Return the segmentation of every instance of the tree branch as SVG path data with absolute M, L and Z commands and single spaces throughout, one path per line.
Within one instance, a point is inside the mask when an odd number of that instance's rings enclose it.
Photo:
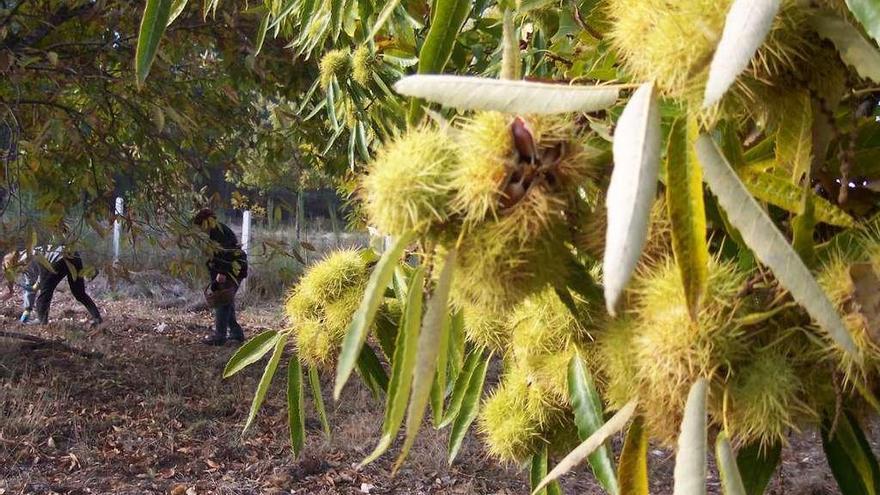
M 23 99 L 10 102 L 2 102 L 10 106 L 31 105 L 37 105 L 48 106 L 63 110 L 72 116 L 78 118 L 82 116 L 80 112 L 70 107 L 57 103 L 49 101 L 28 99 Z
M 85 14 L 94 8 L 94 4 L 86 3 L 71 9 L 68 5 L 63 5 L 44 21 L 41 26 L 36 28 L 26 36 L 22 38 L 10 37 L 3 43 L 3 47 L 13 50 L 32 47 L 50 34 L 62 24 L 79 17 Z

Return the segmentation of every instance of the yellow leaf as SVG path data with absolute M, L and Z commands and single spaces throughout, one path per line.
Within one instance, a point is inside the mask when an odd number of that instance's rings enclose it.
M 691 317 L 695 322 L 699 313 L 700 301 L 705 291 L 708 278 L 708 268 L 709 254 L 705 237 L 706 225 L 702 181 L 702 170 L 695 154 L 694 143 L 699 133 L 698 124 L 694 118 L 681 118 L 674 123 L 669 136 L 666 170 L 667 174 L 667 208 L 672 227 L 672 241 L 674 253 L 680 272 Z
M 644 428 L 642 417 L 636 417 L 628 430 L 620 456 L 618 471 L 618 479 L 620 491 L 620 495 L 648 495 L 647 453 L 648 441 L 647 432 Z

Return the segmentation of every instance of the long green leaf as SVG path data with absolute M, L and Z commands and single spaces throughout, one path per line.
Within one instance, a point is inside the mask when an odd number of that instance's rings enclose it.
M 867 439 L 864 431 L 861 427 L 856 417 L 851 413 L 847 411 L 845 414 L 847 418 L 854 437 L 859 447 L 859 449 L 863 454 L 868 465 L 864 472 L 866 482 L 871 484 L 872 487 L 870 491 L 875 495 L 880 493 L 880 465 Z
M 322 0 L 303 0 L 301 9 L 300 9 L 298 21 L 300 25 L 306 25 L 310 21 L 318 17 L 318 12 L 316 12 L 322 8 Z
M 756 198 L 793 213 L 800 213 L 802 209 L 803 188 L 796 185 L 789 179 L 749 168 L 743 168 L 741 172 L 741 179 L 752 195 Z M 810 190 L 810 195 L 814 205 L 816 220 L 821 223 L 850 228 L 855 226 L 854 220 L 845 212 L 838 207 Z
M 852 13 L 862 25 L 866 31 L 876 42 L 880 43 L 880 0 L 846 0 L 846 3 Z
M 399 237 L 394 243 L 382 256 L 372 272 L 366 288 L 364 298 L 354 316 L 343 341 L 338 363 L 334 391 L 334 398 L 338 400 L 344 386 L 355 367 L 379 307 L 384 297 L 385 288 L 389 285 L 397 262 L 413 236 L 412 233 Z
M 252 424 L 264 400 L 281 358 L 283 354 L 288 337 L 288 333 L 282 333 L 276 341 L 273 353 L 265 368 L 254 396 L 247 420 L 243 429 L 242 434 L 246 432 Z
M 815 196 L 811 186 L 811 170 L 813 158 L 813 137 L 815 122 L 812 113 L 812 104 L 810 96 L 806 91 L 794 93 L 784 98 L 785 111 L 781 114 L 779 127 L 776 133 L 776 162 L 790 169 L 794 186 L 800 185 L 801 191 L 800 211 L 791 222 L 793 235 L 793 247 L 807 266 L 813 268 L 816 258 L 814 240 L 814 232 L 817 221 Z M 840 216 L 851 222 L 850 216 L 839 210 Z M 833 211 L 838 209 L 832 205 Z M 828 206 L 823 204 L 826 210 Z
M 703 107 L 708 107 L 720 101 L 723 96 L 741 73 L 745 70 L 770 31 L 782 0 L 734 0 L 727 14 L 722 35 L 711 62 L 708 79 L 706 86 Z
M 580 353 L 576 353 L 569 363 L 567 379 L 570 399 L 580 440 L 585 440 L 599 430 L 604 422 L 603 405 L 591 375 L 583 358 Z M 609 495 L 616 495 L 620 492 L 613 462 L 607 445 L 602 445 L 587 458 L 596 478 Z
M 186 6 L 189 0 L 173 0 L 169 17 L 168 24 L 169 25 L 182 13 Z
M 455 41 L 472 7 L 472 0 L 434 0 L 433 5 L 431 26 L 419 53 L 418 74 L 430 74 L 441 73 L 451 56 Z M 422 107 L 418 100 L 411 100 L 408 121 L 410 125 L 415 124 L 422 116 Z
M 548 464 L 548 449 L 546 443 L 540 447 L 539 452 L 533 455 L 530 468 L 530 485 L 537 495 L 549 495 L 560 494 L 561 490 L 556 480 L 540 490 L 536 490 L 536 487 L 547 474 Z
M 404 416 L 410 392 L 415 361 L 422 312 L 423 294 L 424 268 L 420 266 L 410 279 L 408 292 L 404 309 L 403 324 L 396 337 L 394 356 L 392 362 L 392 372 L 387 395 L 383 428 L 383 434 L 378 445 L 370 455 L 361 462 L 361 467 L 373 461 L 386 452 L 395 439 Z
M 136 48 L 135 61 L 136 82 L 138 87 L 142 86 L 149 73 L 157 52 L 160 41 L 169 22 L 171 14 L 172 0 L 147 0 L 140 26 Z
M 370 155 L 366 128 L 363 120 L 358 120 L 356 127 L 356 140 L 357 148 L 360 159 L 366 162 L 370 161 Z
M 614 166 L 606 198 L 607 226 L 603 265 L 604 294 L 608 311 L 613 317 L 617 303 L 636 267 L 646 240 L 651 208 L 656 191 L 659 167 L 661 139 L 660 115 L 657 90 L 653 83 L 645 83 L 637 89 L 619 118 L 613 144 Z
M 216 9 L 219 3 L 219 0 L 202 0 L 202 11 L 203 19 L 206 19 L 209 14 L 216 15 Z
M 327 415 L 322 393 L 319 374 L 315 367 L 309 367 L 308 372 L 310 387 L 312 394 L 314 404 L 320 420 L 325 437 L 329 440 L 331 435 L 331 430 Z
M 417 75 L 406 77 L 394 84 L 394 89 L 400 94 L 421 98 L 447 106 L 463 110 L 483 110 L 522 114 L 541 114 L 596 111 L 610 107 L 616 102 L 619 96 L 619 88 L 615 86 L 582 86 L 555 84 L 526 81 L 514 81 L 465 76 L 435 75 Z
M 288 419 L 290 440 L 295 459 L 303 451 L 305 435 L 305 433 L 302 369 L 298 358 L 295 353 L 289 360 L 288 365 L 287 397 L 288 407 Z
M 413 370 L 412 387 L 406 421 L 406 437 L 400 454 L 393 468 L 394 473 L 400 468 L 414 443 L 423 420 L 436 370 L 441 340 L 447 338 L 443 333 L 444 327 L 443 323 L 446 318 L 448 310 L 448 298 L 455 266 L 456 250 L 452 248 L 447 254 L 442 266 L 438 280 L 427 306 L 418 339 L 416 361 Z
M 443 416 L 443 407 L 446 396 L 447 376 L 447 370 L 449 358 L 450 343 L 451 315 L 447 312 L 446 316 L 443 321 L 443 328 L 442 333 L 445 337 L 440 340 L 437 361 L 437 367 L 434 377 L 434 381 L 431 389 L 430 402 L 432 410 L 433 424 L 438 429 Z
M 331 77 L 331 82 L 326 89 L 325 93 L 326 109 L 328 118 L 333 129 L 337 130 L 337 133 L 341 131 L 344 127 L 339 125 L 339 124 L 336 112 L 336 77 L 335 75 Z M 326 154 L 329 147 L 323 152 Z
M 718 434 L 716 441 L 716 461 L 721 480 L 722 489 L 724 495 L 746 495 L 746 492 L 736 459 L 726 433 L 723 431 Z
M 812 26 L 820 36 L 832 42 L 837 49 L 843 61 L 854 68 L 859 75 L 880 84 L 880 52 L 877 47 L 864 38 L 855 27 L 845 20 L 831 14 L 817 14 L 810 18 Z
M 697 140 L 697 152 L 704 171 L 704 178 L 731 222 L 739 231 L 758 259 L 772 270 L 779 281 L 819 324 L 842 349 L 854 356 L 858 353 L 851 337 L 831 302 L 803 263 L 767 215 L 745 188 L 710 137 L 703 135 Z
M 872 407 L 876 413 L 880 413 L 880 401 L 870 389 L 864 384 L 857 380 L 854 380 L 853 383 L 854 386 L 866 403 Z
M 382 350 L 389 362 L 392 362 L 395 349 L 395 342 L 399 329 L 403 324 L 402 319 L 398 321 L 393 320 L 391 315 L 379 313 L 375 321 L 375 334 Z
M 648 436 L 644 426 L 644 419 L 638 415 L 631 424 L 626 436 L 619 460 L 618 475 L 618 482 L 621 495 L 649 495 L 649 489 L 647 463 Z
M 742 478 L 746 495 L 763 495 L 781 460 L 781 444 L 777 443 L 766 447 L 757 442 L 740 448 L 737 457 L 737 466 Z
M 691 317 L 695 322 L 699 314 L 700 302 L 707 287 L 709 254 L 706 239 L 706 223 L 702 179 L 702 170 L 695 154 L 693 145 L 699 133 L 698 126 L 695 117 L 679 118 L 673 125 L 668 138 L 666 173 L 666 202 L 672 229 L 672 240 L 673 250 L 680 272 Z
M 275 33 L 276 37 L 280 29 L 279 25 L 286 20 L 293 10 L 299 7 L 300 9 L 300 13 L 308 15 L 311 9 L 308 1 L 302 3 L 296 0 L 288 0 L 288 2 L 278 11 L 276 16 L 273 16 L 273 19 L 268 27 L 269 30 L 276 29 Z
M 393 12 L 398 6 L 402 0 L 389 0 L 385 2 L 383 9 L 380 12 L 368 36 L 370 40 L 374 38 L 384 25 Z
M 400 301 L 405 301 L 407 297 L 409 281 L 412 275 L 408 276 L 403 266 L 397 266 L 395 269 L 392 281 L 392 285 L 395 293 L 395 297 Z
M 344 15 L 343 10 L 345 2 L 344 0 L 330 0 L 331 9 L 330 10 L 330 24 L 332 31 L 332 40 L 336 41 L 341 30 L 343 22 L 343 17 Z
M 223 372 L 223 377 L 227 378 L 237 373 L 243 369 L 259 360 L 266 354 L 273 349 L 279 336 L 278 332 L 272 330 L 268 330 L 253 337 L 240 347 L 237 350 L 229 360 L 226 365 Z
M 781 113 L 779 126 L 776 133 L 776 154 L 777 162 L 792 171 L 792 177 L 795 185 L 799 184 L 805 175 L 810 172 L 813 151 L 812 146 L 812 137 L 813 119 L 811 101 L 808 92 L 799 92 L 786 97 L 784 101 L 785 111 Z
M 557 464 L 533 491 L 533 495 L 548 484 L 566 473 L 579 464 L 597 449 L 603 445 L 614 434 L 622 430 L 634 414 L 638 401 L 632 400 L 622 408 L 588 439 L 584 441 Z
M 467 386 L 450 432 L 447 453 L 447 460 L 451 464 L 457 456 L 463 440 L 470 426 L 477 416 L 482 395 L 488 365 L 491 357 L 483 358 L 482 352 L 474 352 L 478 363 L 469 377 Z
M 803 185 L 802 210 L 792 221 L 793 240 L 792 243 L 794 249 L 808 267 L 812 268 L 815 266 L 817 257 L 815 249 L 814 234 L 816 224 L 815 211 L 815 204 L 809 181 L 808 179 Z
M 254 56 L 257 56 L 260 52 L 264 43 L 269 24 L 272 15 L 267 13 L 263 18 L 260 25 L 258 29 L 254 52 Z
M 822 434 L 823 447 L 828 463 L 842 493 L 849 495 L 877 495 L 880 491 L 880 468 L 860 426 L 848 412 L 839 416 L 832 436 L 830 431 L 833 421 L 830 417 L 824 418 L 821 430 Z
M 447 388 L 452 388 L 465 365 L 465 355 L 466 341 L 464 333 L 464 317 L 462 309 L 453 312 L 449 335 L 448 383 Z
M 439 427 L 443 428 L 454 421 L 460 410 L 468 388 L 469 381 L 479 363 L 482 362 L 482 352 L 475 350 L 468 355 L 462 370 L 455 381 L 449 403 L 445 411 Z
M 706 405 L 708 389 L 708 381 L 704 378 L 700 378 L 692 385 L 686 404 L 678 443 L 674 473 L 674 495 L 702 495 L 706 494 L 707 454 L 707 418 Z
M 387 390 L 389 379 L 378 357 L 369 345 L 364 345 L 362 348 L 356 364 L 358 372 L 364 380 L 365 383 L 377 399 Z

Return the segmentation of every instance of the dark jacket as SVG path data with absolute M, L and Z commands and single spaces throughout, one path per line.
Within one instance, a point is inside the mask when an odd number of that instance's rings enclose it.
M 212 281 L 218 274 L 223 274 L 237 281 L 244 279 L 247 275 L 248 271 L 247 254 L 242 250 L 236 235 L 227 225 L 218 222 L 216 227 L 210 230 L 209 235 L 212 245 L 211 255 L 206 264 L 211 274 Z

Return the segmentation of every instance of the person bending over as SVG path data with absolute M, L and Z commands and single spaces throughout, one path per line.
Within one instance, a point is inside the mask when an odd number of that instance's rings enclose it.
M 82 274 L 83 262 L 78 252 L 65 252 L 64 246 L 47 246 L 35 247 L 32 253 L 25 251 L 17 251 L 6 254 L 3 259 L 3 270 L 15 273 L 15 278 L 7 283 L 7 292 L 2 299 L 7 300 L 13 296 L 13 287 L 18 284 L 23 290 L 23 312 L 20 319 L 22 323 L 36 322 L 43 324 L 48 322 L 49 310 L 54 292 L 58 284 L 66 277 L 72 294 L 87 310 L 91 318 L 91 326 L 96 326 L 103 322 L 96 304 L 86 291 L 84 278 Z
M 247 255 L 242 249 L 234 232 L 226 225 L 219 222 L 211 209 L 204 208 L 194 216 L 193 223 L 207 233 L 212 243 L 210 256 L 206 264 L 209 270 L 211 279 L 211 287 L 212 291 L 233 290 L 233 297 L 229 299 L 229 303 L 215 306 L 215 320 L 214 333 L 203 342 L 210 345 L 223 345 L 228 338 L 241 343 L 244 339 L 244 333 L 236 318 L 234 298 L 234 292 L 238 290 L 241 282 L 247 275 L 248 266 Z

